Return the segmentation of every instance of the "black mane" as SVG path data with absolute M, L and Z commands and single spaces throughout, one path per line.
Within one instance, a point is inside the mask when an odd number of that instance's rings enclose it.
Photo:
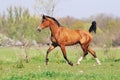
M 54 20 L 54 22 L 59 26 L 57 27 L 61 27 L 61 24 L 54 18 L 49 16 L 45 16 L 47 17 L 53 20 Z

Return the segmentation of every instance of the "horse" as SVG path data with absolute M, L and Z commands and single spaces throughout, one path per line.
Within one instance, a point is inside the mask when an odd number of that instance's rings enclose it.
M 73 63 L 67 58 L 65 46 L 68 46 L 76 44 L 80 44 L 83 51 L 83 55 L 78 59 L 77 64 L 78 66 L 82 60 L 88 53 L 88 52 L 92 54 L 92 55 L 95 59 L 97 63 L 97 64 L 101 65 L 101 63 L 97 57 L 95 51 L 92 50 L 89 46 L 92 40 L 92 37 L 91 32 L 95 32 L 96 34 L 96 21 L 93 21 L 91 26 L 90 27 L 88 31 L 82 30 L 73 30 L 63 26 L 53 17 L 47 16 L 48 15 L 43 15 L 42 17 L 41 24 L 38 25 L 37 29 L 40 33 L 41 30 L 49 27 L 51 32 L 51 36 L 50 38 L 52 43 L 51 44 L 49 47 L 48 51 L 47 49 L 46 58 L 46 65 L 48 65 L 49 60 L 48 56 L 50 52 L 58 46 L 60 47 L 64 58 L 67 62 L 69 65 L 73 66 Z

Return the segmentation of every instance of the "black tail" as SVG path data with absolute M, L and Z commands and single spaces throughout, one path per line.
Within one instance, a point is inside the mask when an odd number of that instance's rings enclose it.
M 90 26 L 89 30 L 90 34 L 93 30 L 96 34 L 96 21 L 92 21 L 92 25 Z

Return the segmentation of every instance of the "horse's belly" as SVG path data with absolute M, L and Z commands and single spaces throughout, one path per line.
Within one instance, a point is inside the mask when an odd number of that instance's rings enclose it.
M 65 46 L 66 44 L 66 46 L 73 45 L 79 43 L 79 41 L 75 41 L 77 42 L 66 42 Z
M 70 39 L 69 39 L 64 42 L 66 46 L 69 45 L 73 45 L 79 43 L 79 39 L 77 38 L 72 38 Z

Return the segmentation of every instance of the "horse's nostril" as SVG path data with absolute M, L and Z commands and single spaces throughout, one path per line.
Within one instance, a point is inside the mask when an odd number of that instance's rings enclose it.
M 36 29 L 40 32 L 42 30 L 40 29 Z
M 38 31 L 42 31 L 41 30 L 38 26 L 37 29 Z

